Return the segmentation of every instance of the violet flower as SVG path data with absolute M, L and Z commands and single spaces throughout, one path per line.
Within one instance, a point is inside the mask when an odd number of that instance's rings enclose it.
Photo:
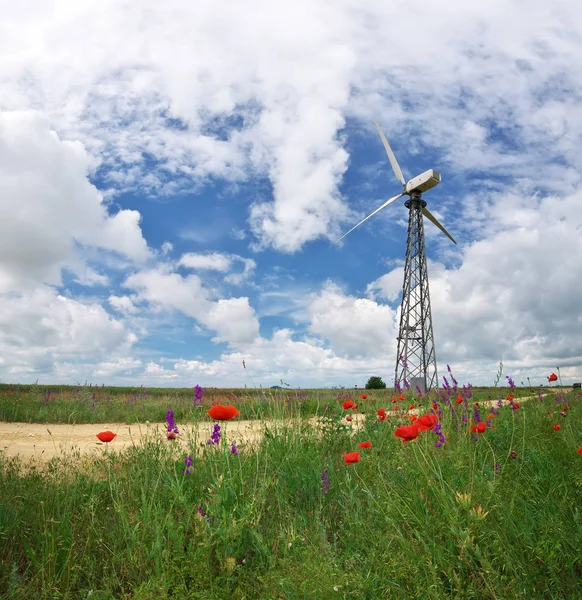
M 327 469 L 322 472 L 321 477 L 321 484 L 320 482 L 322 496 L 323 495 L 325 495 L 329 490 L 331 486 L 330 485 L 328 477 L 328 471 Z
M 182 474 L 187 474 L 187 475 L 191 474 L 190 467 L 192 466 L 193 462 L 193 457 L 189 456 L 185 458 L 184 462 L 185 466 L 182 470 Z

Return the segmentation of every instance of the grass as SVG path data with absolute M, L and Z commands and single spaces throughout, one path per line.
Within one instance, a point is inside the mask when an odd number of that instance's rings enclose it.
M 356 432 L 345 421 L 337 391 L 312 402 L 326 418 L 322 434 L 307 426 L 301 402 L 280 402 L 269 408 L 273 417 L 294 416 L 294 421 L 270 423 L 258 447 L 241 447 L 237 457 L 226 444 L 207 446 L 190 427 L 190 446 L 186 454 L 171 442 L 153 438 L 120 454 L 106 453 L 89 463 L 82 457 L 55 458 L 45 467 L 24 465 L 0 455 L 0 598 L 101 599 L 141 599 L 371 598 L 474 599 L 489 598 L 582 598 L 581 530 L 582 462 L 581 396 L 572 393 L 524 402 L 515 411 L 506 400 L 483 435 L 469 432 L 475 395 L 455 405 L 458 393 L 452 390 L 440 399 L 440 421 L 447 443 L 435 449 L 436 434 L 428 430 L 406 445 L 393 435 L 396 426 L 410 423 L 406 417 L 379 422 L 371 409 L 363 429 Z M 363 441 L 372 441 L 372 448 L 360 450 L 361 462 L 347 466 L 341 457 Z M 262 398 L 245 398 L 241 419 L 252 409 L 261 414 Z M 365 403 L 390 407 L 382 393 Z M 170 396 L 160 396 L 160 411 L 165 412 Z M 183 472 L 187 455 L 193 457 L 189 475 Z M 322 473 L 326 470 L 330 488 L 324 495 Z
M 270 419 L 293 413 L 308 417 L 322 414 L 327 406 L 335 405 L 338 399 L 352 398 L 358 400 L 361 393 L 365 391 L 369 398 L 364 409 L 373 411 L 390 403 L 390 399 L 395 397 L 394 390 L 361 390 L 241 389 L 205 389 L 203 393 L 203 403 L 193 404 L 193 389 L 136 388 L 120 387 L 21 385 L 0 384 L 0 421 L 10 422 L 61 423 L 111 423 L 116 422 L 129 424 L 164 421 L 167 410 L 173 410 L 177 421 L 184 423 L 207 420 L 206 410 L 212 403 L 235 404 L 242 410 L 244 419 Z M 508 394 L 509 388 L 470 388 L 474 400 L 496 399 L 499 394 Z M 407 399 L 403 406 L 407 408 L 410 402 L 418 402 L 416 395 L 406 392 Z M 537 392 L 523 391 L 527 396 Z

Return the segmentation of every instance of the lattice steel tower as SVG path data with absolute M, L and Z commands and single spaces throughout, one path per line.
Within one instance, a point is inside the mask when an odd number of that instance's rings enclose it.
M 422 198 L 422 194 L 440 183 L 441 175 L 433 170 L 428 170 L 406 183 L 401 170 L 389 144 L 377 122 L 375 122 L 396 177 L 403 186 L 403 191 L 398 195 L 391 198 L 340 238 L 338 242 L 364 222 L 404 195 L 410 196 L 405 205 L 409 210 L 408 233 L 398 341 L 395 375 L 395 385 L 407 382 L 414 390 L 417 385 L 423 394 L 438 387 L 438 381 L 430 302 L 423 222 L 423 216 L 427 218 L 456 244 L 456 242 L 436 218 L 426 207 L 426 203 Z
M 409 210 L 408 235 L 403 287 L 395 373 L 395 382 L 401 385 L 408 381 L 413 390 L 418 386 L 424 395 L 429 389 L 438 388 L 438 381 L 430 302 L 423 222 L 423 210 L 427 207 L 419 192 L 412 192 L 405 205 Z

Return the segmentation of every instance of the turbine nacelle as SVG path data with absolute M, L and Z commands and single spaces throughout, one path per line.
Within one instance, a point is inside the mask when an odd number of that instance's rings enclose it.
M 439 173 L 431 169 L 430 169 L 410 180 L 405 187 L 405 193 L 409 194 L 412 192 L 417 192 L 422 193 L 427 191 L 438 185 L 441 181 L 441 177 Z

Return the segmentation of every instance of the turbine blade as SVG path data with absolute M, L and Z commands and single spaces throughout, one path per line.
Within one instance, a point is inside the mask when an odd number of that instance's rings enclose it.
M 397 179 L 405 186 L 406 184 L 401 170 L 394 154 L 380 126 L 376 120 L 373 120 L 378 130 L 384 146 L 386 150 L 392 167 Z
M 403 193 L 391 198 L 377 209 L 361 221 L 355 226 L 337 240 L 336 243 L 340 241 L 350 233 L 353 231 L 367 220 L 395 201 L 404 195 Z
M 457 243 L 453 238 L 440 223 L 436 218 L 427 208 L 423 208 L 422 211 L 423 215 L 427 218 L 445 234 L 453 243 Z

